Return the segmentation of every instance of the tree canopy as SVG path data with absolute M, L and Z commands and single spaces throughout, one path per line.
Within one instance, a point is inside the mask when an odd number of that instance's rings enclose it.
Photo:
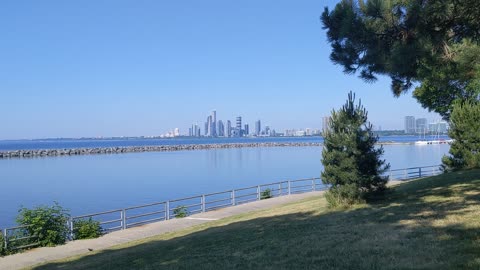
M 438 0 L 434 1 L 422 0 L 342 0 L 333 10 L 325 9 L 321 17 L 324 27 L 327 31 L 327 37 L 332 46 L 331 61 L 344 67 L 344 73 L 350 74 L 359 73 L 359 77 L 368 82 L 374 82 L 379 74 L 391 77 L 391 88 L 396 97 L 414 87 L 413 95 L 423 107 L 440 114 L 445 119 L 449 120 L 454 100 L 477 99 L 480 91 L 476 82 L 480 79 L 480 6 L 477 0 Z

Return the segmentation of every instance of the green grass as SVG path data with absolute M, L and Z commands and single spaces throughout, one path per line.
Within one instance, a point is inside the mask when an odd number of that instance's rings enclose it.
M 384 199 L 347 210 L 327 210 L 324 198 L 319 197 L 267 210 L 249 213 L 205 224 L 180 232 L 167 234 L 93 253 L 89 256 L 77 257 L 40 266 L 34 269 L 314 269 L 480 269 L 480 170 L 451 173 L 406 183 L 391 189 Z

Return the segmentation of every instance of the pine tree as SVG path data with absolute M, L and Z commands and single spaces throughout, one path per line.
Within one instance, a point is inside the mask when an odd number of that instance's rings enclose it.
M 479 89 L 468 87 L 472 81 L 480 77 L 480 6 L 478 0 L 440 0 L 430 1 L 408 0 L 342 0 L 332 9 L 326 8 L 321 17 L 324 27 L 327 31 L 327 38 L 332 48 L 330 58 L 334 63 L 342 66 L 347 74 L 357 74 L 367 82 L 373 82 L 380 76 L 390 76 L 392 92 L 397 96 L 415 87 L 414 96 L 424 108 L 437 112 L 447 121 L 450 117 L 453 101 L 457 99 L 466 99 L 478 97 Z
M 389 169 L 390 165 L 380 158 L 384 152 L 383 147 L 374 147 L 378 140 L 378 136 L 374 135 L 372 130 L 372 126 L 368 121 L 368 113 L 359 100 L 358 105 L 355 105 L 355 95 L 350 91 L 345 105 L 338 111 L 332 111 L 331 119 L 329 123 L 329 128 L 324 137 L 324 147 L 322 153 L 322 162 L 324 166 L 324 170 L 322 173 L 322 182 L 331 186 L 326 195 L 327 200 L 331 206 L 348 205 L 363 201 L 367 195 L 373 192 L 384 192 L 389 177 L 381 176 L 385 171 Z
M 453 170 L 467 169 L 480 168 L 480 103 L 475 100 L 469 100 L 464 102 L 458 101 L 454 103 L 450 125 L 449 136 L 454 140 L 449 151 L 450 156 L 444 156 L 442 160 L 444 168 L 448 171 Z

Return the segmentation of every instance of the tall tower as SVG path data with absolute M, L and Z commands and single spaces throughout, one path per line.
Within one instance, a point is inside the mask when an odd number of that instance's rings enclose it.
M 415 121 L 415 117 L 413 116 L 405 116 L 405 124 L 404 129 L 405 133 L 415 133 L 416 125 Z
M 198 125 L 199 124 L 195 124 L 193 127 L 193 132 L 195 137 L 200 137 L 200 129 Z
M 226 135 L 227 137 L 231 137 L 232 136 L 231 132 L 232 130 L 231 121 L 229 120 L 227 120 Z
M 420 133 L 421 134 L 426 132 L 427 128 L 427 119 L 425 118 L 419 118 L 415 120 L 416 124 L 416 133 Z
M 325 134 L 329 129 L 330 116 L 324 116 L 326 117 L 322 117 L 322 136 L 326 135 Z
M 222 120 L 219 120 L 218 122 L 217 135 L 223 137 L 225 136 L 225 132 L 224 125 Z
M 259 120 L 255 122 L 255 135 L 257 136 L 261 135 L 261 121 Z
M 211 116 L 211 121 L 210 132 L 210 136 L 215 137 L 217 137 L 217 127 L 216 112 L 217 111 L 213 110 Z
M 207 127 L 206 132 L 206 136 L 213 136 L 212 133 L 212 116 L 208 116 L 207 118 L 206 129 Z
M 239 116 L 237 117 L 236 118 L 236 136 L 238 137 L 242 137 L 242 118 L 243 117 Z

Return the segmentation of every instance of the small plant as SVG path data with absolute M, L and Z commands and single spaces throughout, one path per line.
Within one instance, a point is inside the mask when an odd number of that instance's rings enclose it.
M 260 198 L 261 200 L 268 199 L 273 197 L 271 193 L 271 189 L 268 188 L 266 189 L 262 191 L 261 190 Z
M 90 217 L 89 219 L 85 219 L 75 220 L 73 223 L 73 230 L 74 238 L 75 240 L 80 239 L 88 239 L 97 238 L 101 236 L 102 234 L 102 228 L 100 222 L 94 220 Z
M 173 213 L 176 218 L 182 218 L 187 216 L 188 215 L 188 211 L 186 207 L 181 205 L 182 206 L 178 206 L 174 208 Z
M 67 222 L 70 216 L 67 210 L 61 207 L 56 201 L 53 206 L 40 206 L 33 209 L 21 208 L 17 217 L 17 223 L 20 225 L 29 226 L 24 229 L 29 236 L 33 236 L 32 241 L 38 242 L 40 246 L 53 246 L 65 243 L 68 235 L 68 231 Z

